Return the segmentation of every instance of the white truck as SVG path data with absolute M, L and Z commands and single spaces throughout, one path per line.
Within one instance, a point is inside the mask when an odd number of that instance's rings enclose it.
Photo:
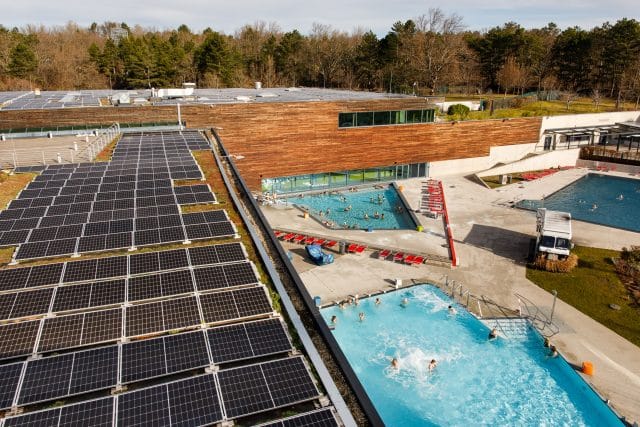
M 543 255 L 549 259 L 562 259 L 568 256 L 573 246 L 571 242 L 572 237 L 571 214 L 567 212 L 555 211 L 542 208 L 537 210 L 537 236 L 536 245 L 538 254 Z

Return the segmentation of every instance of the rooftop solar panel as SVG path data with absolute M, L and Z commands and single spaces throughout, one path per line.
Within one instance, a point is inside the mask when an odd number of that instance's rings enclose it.
M 171 425 L 168 399 L 166 385 L 161 385 L 134 391 L 118 396 L 117 421 L 117 425 L 130 426 L 160 426 Z
M 331 408 L 323 408 L 320 409 L 296 415 L 260 425 L 256 427 L 338 427 L 341 425 L 338 422 L 333 409 Z
M 31 354 L 35 344 L 41 321 L 37 320 L 24 322 L 0 325 L 0 359 L 4 359 L 22 355 Z
M 13 402 L 14 396 L 17 391 L 18 385 L 23 367 L 22 362 L 0 366 L 0 409 L 5 409 L 11 407 Z

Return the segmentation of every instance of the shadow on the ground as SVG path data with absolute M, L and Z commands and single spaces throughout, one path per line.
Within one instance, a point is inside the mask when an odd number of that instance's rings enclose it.
M 494 254 L 514 261 L 522 264 L 526 263 L 528 256 L 531 237 L 530 235 L 506 229 L 480 224 L 474 224 L 471 230 L 462 242 L 475 247 L 484 249 Z

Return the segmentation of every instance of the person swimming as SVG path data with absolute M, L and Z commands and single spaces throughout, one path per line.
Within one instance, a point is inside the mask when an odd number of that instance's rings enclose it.
M 381 304 L 381 301 L 379 297 L 376 297 L 375 301 L 375 305 L 377 306 Z
M 398 359 L 394 357 L 394 358 L 391 359 L 391 367 L 395 368 L 393 369 L 398 369 L 399 367 L 399 363 Z
M 493 340 L 497 338 L 498 336 L 496 328 L 493 328 L 490 332 L 488 336 L 488 340 Z
M 364 312 L 360 312 L 359 315 L 359 321 L 362 322 L 365 320 L 365 316 Z
M 436 368 L 437 364 L 436 360 L 434 359 L 433 359 L 429 362 L 428 367 L 428 369 L 430 373 Z
M 452 315 L 455 315 L 457 313 L 455 309 L 452 305 L 449 305 L 448 308 L 448 313 Z
M 620 194 L 617 198 L 617 200 L 621 201 L 625 199 L 624 198 L 623 194 Z
M 332 325 L 336 325 L 338 321 L 338 319 L 336 315 L 333 315 L 331 318 L 331 323 Z
M 597 209 L 598 207 L 598 206 L 595 202 L 592 206 L 591 210 L 593 211 Z
M 406 307 L 408 306 L 409 302 L 408 298 L 404 297 L 406 298 L 403 298 L 401 302 L 401 306 Z

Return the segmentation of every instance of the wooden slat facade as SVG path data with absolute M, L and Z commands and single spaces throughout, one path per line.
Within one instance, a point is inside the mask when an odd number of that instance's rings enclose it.
M 430 107 L 423 98 L 401 98 L 359 101 L 307 102 L 284 103 L 280 102 L 182 106 L 182 117 L 190 128 L 207 128 L 216 127 L 229 153 L 244 156 L 236 162 L 249 187 L 259 191 L 261 178 L 275 177 L 402 164 L 488 156 L 490 147 L 530 143 L 538 141 L 542 118 L 527 118 L 432 124 L 415 124 L 353 128 L 338 128 L 338 116 L 340 112 L 424 109 Z M 177 121 L 176 107 L 151 107 L 112 107 L 56 110 L 12 111 L 0 111 L 0 128 L 45 126 L 88 123 Z

